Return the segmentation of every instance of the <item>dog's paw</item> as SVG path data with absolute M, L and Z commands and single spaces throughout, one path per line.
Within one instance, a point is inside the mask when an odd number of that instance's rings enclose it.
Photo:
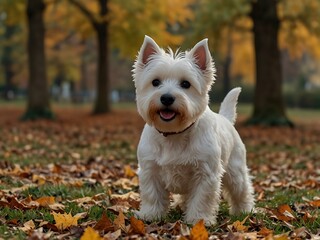
M 217 221 L 216 222 L 216 218 L 215 216 L 213 217 L 205 217 L 201 218 L 185 217 L 184 221 L 188 224 L 189 224 L 193 225 L 197 223 L 201 220 L 205 220 L 204 221 L 205 226 L 209 227 L 215 225 L 216 225 Z
M 139 211 L 134 211 L 134 216 L 139 219 L 146 221 L 158 221 L 164 218 L 166 214 L 165 212 L 157 211 L 149 211 L 145 209 L 143 209 Z

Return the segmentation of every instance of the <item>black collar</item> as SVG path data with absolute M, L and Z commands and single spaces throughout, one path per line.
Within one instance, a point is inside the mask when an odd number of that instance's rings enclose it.
M 157 131 L 165 137 L 169 136 L 170 135 L 174 135 L 179 134 L 184 132 L 193 126 L 195 122 L 193 122 L 193 123 L 183 130 L 179 132 L 163 132 L 157 129 Z

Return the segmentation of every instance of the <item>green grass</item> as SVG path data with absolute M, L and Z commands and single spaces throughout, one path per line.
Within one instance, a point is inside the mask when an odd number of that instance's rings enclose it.
M 80 157 L 78 161 L 84 162 L 93 157 L 102 156 L 107 159 L 111 158 L 123 164 L 127 163 L 136 162 L 136 149 L 132 142 L 126 139 L 122 140 L 114 140 L 108 143 L 100 142 L 98 147 L 90 146 L 90 141 L 81 143 L 74 137 L 74 141 L 62 142 L 54 138 L 54 134 L 49 133 L 51 142 L 39 141 L 35 138 L 30 141 L 26 138 L 15 142 L 11 140 L 10 145 L 0 150 L 0 160 L 4 159 L 8 163 L 16 163 L 23 167 L 31 166 L 35 168 L 39 168 L 50 163 L 71 163 L 75 160 L 70 153 L 79 153 Z M 58 184 L 51 184 L 47 183 L 41 186 L 30 188 L 18 194 L 20 199 L 30 196 L 35 199 L 45 196 L 55 196 L 65 207 L 64 211 L 73 215 L 87 211 L 87 217 L 79 222 L 101 219 L 103 212 L 107 213 L 109 218 L 113 220 L 117 216 L 111 211 L 107 211 L 109 204 L 106 188 L 99 184 L 85 184 L 80 187 Z M 297 204 L 304 202 L 303 197 L 310 199 L 320 196 L 320 189 L 275 188 L 275 191 L 266 191 L 264 199 L 256 203 L 257 207 L 275 209 L 283 204 L 287 204 L 293 207 Z M 275 152 L 285 152 L 289 154 L 288 158 L 302 156 L 312 159 L 320 155 L 320 147 L 312 149 L 301 149 L 295 146 L 258 144 L 253 146 L 247 145 L 247 152 L 252 153 L 260 153 L 259 157 L 252 159 L 254 165 L 269 164 L 269 159 L 262 153 Z M 6 207 L 0 207 L 0 220 L 10 221 L 16 219 L 22 224 L 30 220 L 47 221 L 54 224 L 53 216 L 48 208 L 41 208 L 28 210 L 10 209 Z M 273 230 L 276 235 L 290 230 L 285 224 L 261 213 L 251 213 L 249 218 L 262 223 L 266 227 Z M 288 109 L 288 116 L 294 120 L 308 123 L 320 119 L 320 111 L 312 110 Z M 295 212 L 297 220 L 292 223 L 295 228 L 304 226 L 315 234 L 320 224 L 320 209 L 315 209 L 310 213 L 318 217 L 312 221 L 304 222 L 299 212 Z M 23 186 L 26 182 L 18 177 L 2 175 L 0 179 L 0 191 Z M 93 196 L 100 193 L 106 193 L 105 201 L 98 205 L 88 206 L 82 206 L 70 201 L 87 196 Z M 9 239 L 27 239 L 27 234 L 3 224 L 0 228 L 0 238 Z M 230 219 L 230 224 L 237 220 L 241 221 L 248 215 L 232 216 L 228 215 L 228 206 L 226 202 L 222 202 L 219 209 L 218 223 Z M 183 218 L 183 213 L 178 209 L 172 209 L 163 222 L 175 222 Z M 244 118 L 249 116 L 252 110 L 251 105 L 239 104 L 238 111 L 240 116 Z M 114 109 L 135 109 L 135 103 L 123 103 L 114 105 Z M 0 101 L 0 106 L 23 108 L 23 102 L 4 103 Z M 261 181 L 268 177 L 270 173 L 266 172 L 258 172 L 255 176 L 255 181 Z M 290 167 L 294 170 L 306 169 L 306 162 L 298 162 Z M 217 226 L 209 228 L 209 232 L 220 232 L 224 230 Z M 5 157 L 6 153 L 2 150 L 7 148 L 20 151 L 12 151 L 11 156 Z M 12 128 L 12 135 L 23 135 L 18 129 Z M 91 109 L 91 104 L 75 106 L 80 108 Z M 53 107 L 73 107 L 74 105 L 66 104 Z M 23 150 L 27 145 L 31 146 L 31 150 Z M 127 215 L 128 219 L 134 213 L 130 212 Z M 216 112 L 218 108 L 216 104 L 213 108 Z M 122 190 L 123 193 L 130 190 Z M 248 219 L 246 224 L 250 225 Z

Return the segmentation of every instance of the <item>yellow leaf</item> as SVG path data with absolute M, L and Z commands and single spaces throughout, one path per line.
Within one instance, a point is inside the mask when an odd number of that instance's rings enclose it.
M 80 217 L 81 216 L 72 216 L 70 212 L 69 214 L 63 213 L 65 214 L 55 213 L 53 212 L 52 214 L 56 223 L 55 222 L 55 226 L 60 230 L 63 230 L 72 226 L 77 226 L 78 224 L 78 222 L 77 222 Z
M 85 233 L 81 236 L 80 240 L 101 240 L 104 239 L 100 237 L 99 233 L 92 228 L 91 227 L 87 227 L 84 232 Z
M 190 239 L 193 240 L 207 240 L 208 238 L 208 233 L 205 227 L 204 222 L 205 221 L 201 220 L 199 222 L 195 224 L 193 228 L 191 229 L 190 234 Z
M 135 175 L 136 177 L 136 174 L 134 170 L 132 169 L 130 165 L 125 165 L 124 168 L 124 173 L 125 177 L 130 178 L 134 177 Z

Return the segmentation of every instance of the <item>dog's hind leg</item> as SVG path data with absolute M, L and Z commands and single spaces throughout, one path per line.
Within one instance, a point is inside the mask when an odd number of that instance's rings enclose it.
M 241 147 L 237 147 L 231 154 L 223 179 L 224 196 L 227 200 L 230 206 L 230 214 L 235 215 L 246 212 L 252 211 L 254 204 L 253 188 L 250 175 L 246 163 L 246 156 L 245 149 Z

